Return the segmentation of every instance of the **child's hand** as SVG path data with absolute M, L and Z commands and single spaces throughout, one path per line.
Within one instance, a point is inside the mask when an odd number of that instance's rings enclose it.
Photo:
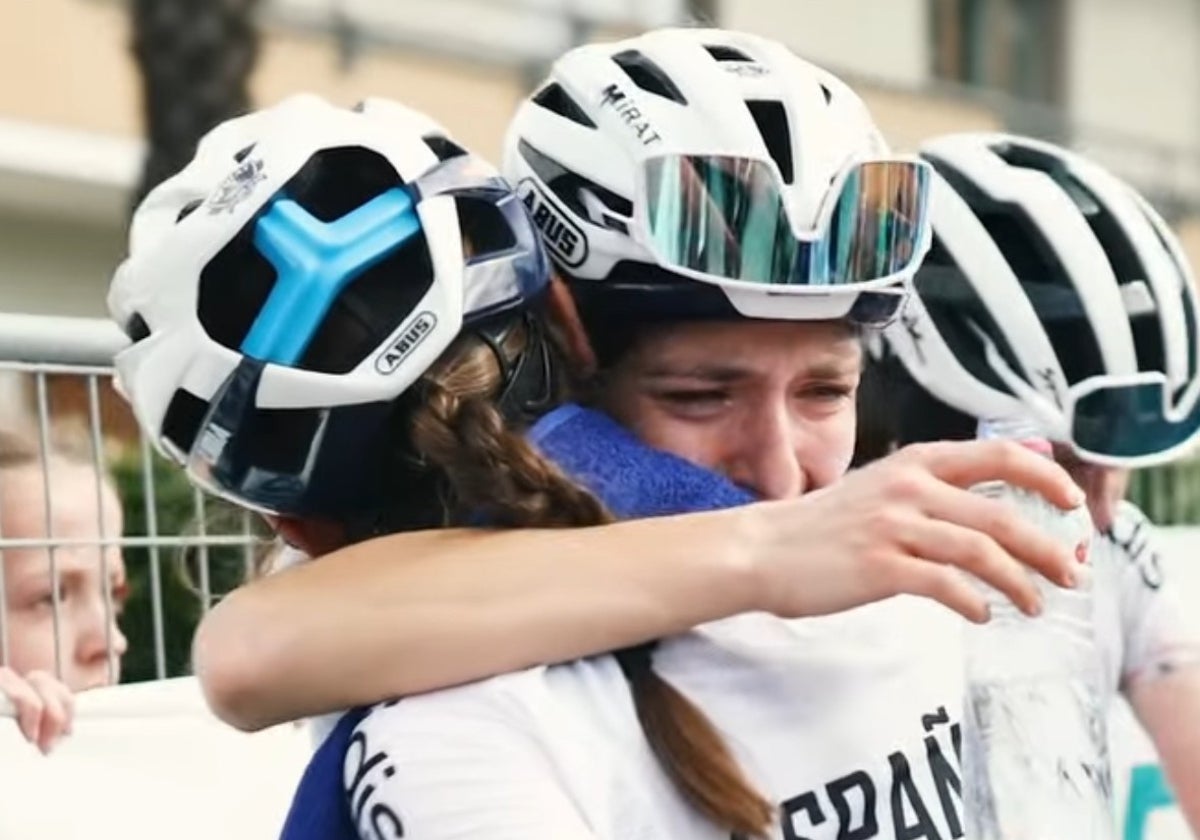
M 54 676 L 44 671 L 33 671 L 23 677 L 8 667 L 0 667 L 0 690 L 15 706 L 17 723 L 24 737 L 39 748 L 43 754 L 48 754 L 54 745 L 64 736 L 70 734 L 74 713 L 74 697 L 69 688 Z

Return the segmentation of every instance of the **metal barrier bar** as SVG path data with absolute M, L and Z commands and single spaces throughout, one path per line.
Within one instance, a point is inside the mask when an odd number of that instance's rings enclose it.
M 5 313 L 0 313 L 0 361 L 33 363 L 45 371 L 47 365 L 64 365 L 75 366 L 64 372 L 78 373 L 78 366 L 91 366 L 105 369 L 110 368 L 114 354 L 129 343 L 116 325 L 106 319 Z
M 206 536 L 207 528 L 205 505 L 203 493 L 197 488 L 193 488 L 193 505 L 194 517 L 197 524 L 198 536 L 201 540 L 199 544 L 199 583 L 201 595 L 201 606 L 203 613 L 207 613 L 212 606 L 212 595 L 209 562 L 208 544 L 203 540 Z
M 166 676 L 161 572 L 158 537 L 157 512 L 153 469 L 145 467 L 142 472 L 145 501 L 146 526 L 150 559 L 150 568 L 152 599 L 152 611 L 154 634 L 156 675 L 160 680 Z M 151 447 L 145 433 L 139 435 L 143 465 L 150 465 L 152 457 Z
M 248 541 L 244 533 L 240 535 L 212 536 L 199 537 L 193 536 L 177 536 L 105 537 L 101 539 L 47 538 L 10 538 L 0 537 L 0 550 L 30 548 L 109 546 L 147 548 L 155 546 L 164 547 L 244 547 Z M 261 539 L 252 535 L 251 540 L 252 546 L 260 543 Z
M 38 431 L 41 454 L 41 468 L 43 483 L 45 533 L 48 539 L 52 539 L 54 529 L 53 525 L 52 484 L 50 471 L 51 449 L 49 430 L 49 413 L 44 372 L 36 374 Z M 54 650 L 55 673 L 61 677 L 62 673 L 62 653 L 60 621 L 60 578 L 57 566 L 56 546 L 50 545 L 47 550 L 51 588 L 53 630 L 55 639 Z
M 186 652 L 180 650 L 196 618 L 211 607 L 215 595 L 241 580 L 237 567 L 212 564 L 232 561 L 249 569 L 262 540 L 254 528 L 254 516 L 244 512 L 216 524 L 207 517 L 212 510 L 203 494 L 178 479 L 172 469 L 156 474 L 163 464 L 144 435 L 127 438 L 120 462 L 110 462 L 105 450 L 113 429 L 106 429 L 109 410 L 122 411 L 123 403 L 109 403 L 101 389 L 111 387 L 113 355 L 129 343 L 119 329 L 108 320 L 0 313 L 0 370 L 26 378 L 33 391 L 30 421 L 41 454 L 38 474 L 48 497 L 43 501 L 41 523 L 25 532 L 0 531 L 0 561 L 7 552 L 44 551 L 52 579 L 60 577 L 61 551 L 95 551 L 98 556 L 105 622 L 104 641 L 113 652 L 116 603 L 108 584 L 113 550 L 123 552 L 130 573 L 144 582 L 140 603 L 146 606 L 144 630 L 130 640 L 132 654 L 137 652 L 141 678 L 162 678 L 187 672 Z M 57 444 L 56 429 L 67 413 L 83 421 L 78 449 L 94 475 L 94 485 L 84 495 L 98 505 L 95 529 L 69 536 L 58 532 L 57 473 L 47 457 Z M 110 533 L 104 517 L 107 483 L 119 477 L 111 468 L 120 464 L 125 480 L 123 498 L 128 534 Z M 11 663 L 14 614 L 5 595 L 5 563 L 0 562 L 0 663 Z M 71 651 L 59 642 L 66 627 L 56 585 L 51 605 L 56 642 L 54 668 L 62 677 Z M 166 601 L 168 580 L 163 571 L 164 550 L 187 558 L 195 584 L 170 579 L 172 601 Z M 59 405 L 59 387 L 71 395 L 69 408 Z M 109 657 L 108 680 L 115 678 L 116 659 Z M 115 433 L 128 435 L 135 425 L 128 421 Z M 136 515 L 144 525 L 130 524 L 129 516 Z M 145 498 L 131 510 L 138 494 Z
M 97 534 L 101 542 L 98 546 L 101 568 L 101 581 L 108 581 L 110 575 L 108 551 L 103 543 L 105 536 L 105 525 L 103 512 L 104 488 L 104 473 L 101 422 L 99 407 L 99 395 L 96 375 L 90 373 L 87 377 L 88 420 L 93 465 L 97 511 Z M 111 587 L 102 586 L 102 593 L 106 616 L 114 615 Z M 106 650 L 110 652 L 114 649 L 111 622 L 105 621 L 105 638 Z M 107 657 L 107 675 L 110 683 L 116 682 L 116 664 L 112 655 Z
M 4 550 L 6 546 L 1 541 L 0 544 L 0 664 L 6 664 L 11 662 L 8 636 L 7 593 L 5 577 L 5 568 L 6 564 Z M 2 525 L 3 515 L 3 504 L 0 502 L 0 541 L 3 539 L 3 529 Z

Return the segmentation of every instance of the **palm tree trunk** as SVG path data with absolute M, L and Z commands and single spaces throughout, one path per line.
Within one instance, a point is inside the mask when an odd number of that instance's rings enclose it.
M 258 34 L 255 17 L 258 0 L 130 0 L 133 28 L 132 50 L 142 74 L 143 111 L 148 153 L 134 199 L 138 203 L 153 187 L 182 168 L 189 161 L 201 136 L 221 121 L 246 112 L 250 106 L 248 83 L 258 52 Z

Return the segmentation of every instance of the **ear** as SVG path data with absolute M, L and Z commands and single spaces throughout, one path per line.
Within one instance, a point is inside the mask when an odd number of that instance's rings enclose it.
M 331 520 L 315 519 L 299 519 L 287 517 L 267 518 L 280 537 L 291 546 L 298 549 L 311 558 L 315 559 L 343 547 L 347 543 L 344 526 Z
M 567 285 L 556 275 L 551 280 L 547 296 L 547 304 L 548 312 L 562 339 L 574 374 L 580 379 L 586 380 L 596 373 L 597 363 L 595 354 L 580 317 L 573 297 Z

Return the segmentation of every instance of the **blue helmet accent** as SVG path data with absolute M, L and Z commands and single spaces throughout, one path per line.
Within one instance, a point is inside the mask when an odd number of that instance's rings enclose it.
M 256 221 L 254 244 L 279 273 L 275 285 L 240 346 L 241 351 L 249 357 L 286 366 L 296 365 L 317 333 L 329 309 L 354 279 L 401 247 L 422 230 L 413 199 L 407 190 L 396 186 L 333 222 L 321 222 L 292 200 L 281 194 L 273 199 L 267 211 Z
M 441 329 L 438 335 L 442 349 L 466 329 L 497 346 L 512 323 L 506 314 L 520 314 L 530 331 L 525 351 L 515 360 L 499 354 L 506 384 L 498 402 L 512 416 L 541 412 L 555 394 L 550 353 L 538 324 L 528 310 L 550 283 L 550 267 L 527 209 L 503 180 L 492 176 L 474 159 L 462 155 L 439 164 L 407 184 L 390 188 L 333 221 L 318 219 L 284 188 L 267 200 L 251 231 L 252 246 L 274 268 L 275 282 L 237 347 L 243 359 L 212 395 L 189 440 L 178 445 L 193 480 L 211 491 L 257 509 L 298 516 L 317 515 L 375 522 L 393 463 L 380 455 L 393 449 L 396 431 L 390 423 L 398 394 L 428 368 L 410 370 L 406 375 L 376 377 L 392 383 L 393 391 L 362 402 L 330 403 L 315 394 L 289 407 L 264 408 L 258 404 L 258 390 L 266 377 L 318 361 L 306 359 L 339 299 L 355 293 L 355 281 L 425 233 L 434 245 L 448 246 L 453 236 L 464 242 L 460 273 L 438 274 L 430 258 L 397 262 L 394 283 L 412 283 L 413 294 L 424 295 L 439 282 L 447 286 L 432 296 L 434 313 L 418 308 L 419 300 L 404 301 L 404 311 L 383 312 L 374 337 L 393 336 L 419 313 L 440 326 L 458 321 L 457 330 Z M 446 225 L 443 235 L 423 229 L 417 209 L 420 202 L 442 196 L 456 202 L 457 226 Z M 373 355 L 391 346 L 380 344 L 367 351 Z M 355 297 L 357 305 L 370 310 L 372 303 Z M 412 474 L 406 481 L 428 480 Z

